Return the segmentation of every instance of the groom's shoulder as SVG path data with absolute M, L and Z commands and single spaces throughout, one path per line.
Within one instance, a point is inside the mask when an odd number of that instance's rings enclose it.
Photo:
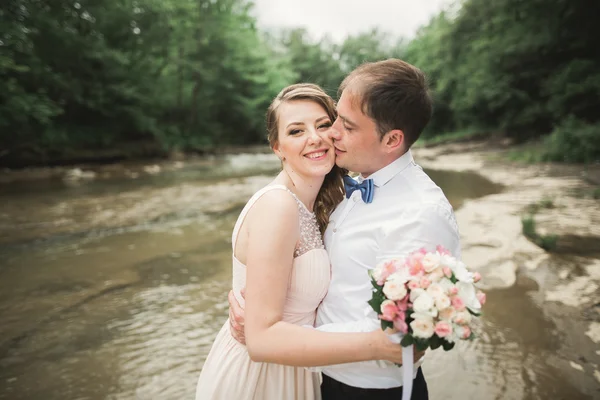
M 443 191 L 423 169 L 419 165 L 414 165 L 403 173 L 391 180 L 390 185 L 395 197 L 399 198 L 405 203 L 418 208 L 422 207 L 426 207 L 434 205 L 450 205 Z

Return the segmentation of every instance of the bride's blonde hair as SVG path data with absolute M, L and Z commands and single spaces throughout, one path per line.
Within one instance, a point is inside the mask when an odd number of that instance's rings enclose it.
M 266 124 L 269 143 L 272 149 L 278 141 L 278 110 L 281 104 L 289 101 L 300 100 L 306 100 L 314 102 L 323 107 L 332 122 L 337 118 L 334 100 L 317 85 L 306 83 L 299 83 L 284 88 L 274 99 L 268 109 L 266 115 Z M 345 191 L 344 192 L 343 176 L 348 172 L 334 165 L 333 169 L 326 175 L 324 181 L 318 194 L 314 206 L 314 210 L 321 233 L 324 233 L 328 223 L 330 215 L 335 208 L 343 199 Z

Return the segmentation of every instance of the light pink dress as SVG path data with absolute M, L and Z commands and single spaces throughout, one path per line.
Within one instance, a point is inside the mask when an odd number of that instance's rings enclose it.
M 275 364 L 253 362 L 250 358 L 245 346 L 237 342 L 231 335 L 229 329 L 229 321 L 226 321 L 216 338 L 212 348 L 205 362 L 197 385 L 196 400 L 230 400 L 234 399 L 273 400 L 320 400 L 320 378 L 318 373 L 310 372 L 306 369 Z M 300 240 L 296 247 L 283 316 L 283 321 L 299 325 L 314 325 L 317 308 L 327 291 L 330 279 L 330 265 L 328 256 L 325 250 L 315 217 L 294 194 L 282 185 L 270 185 L 257 192 L 248 202 L 240 214 L 233 230 L 232 245 L 234 250 L 238 232 L 247 213 L 255 202 L 265 193 L 270 190 L 287 190 L 298 203 L 301 229 Z M 244 301 L 240 294 L 241 289 L 245 287 L 246 277 L 246 267 L 233 255 L 233 291 L 239 303 L 243 305 Z

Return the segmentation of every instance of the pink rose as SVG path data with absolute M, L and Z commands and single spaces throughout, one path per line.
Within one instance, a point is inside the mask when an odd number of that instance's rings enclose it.
M 480 281 L 481 279 L 482 278 L 480 273 L 478 272 L 474 272 L 473 275 L 473 281 L 476 283 Z
M 393 322 L 394 326 L 395 329 L 403 334 L 409 333 L 408 332 L 408 326 L 406 323 L 405 319 L 405 315 L 406 314 L 402 313 L 397 315 Z
M 427 277 L 423 277 L 420 279 L 419 286 L 420 288 L 426 289 L 430 286 L 431 282 Z
M 446 277 L 449 278 L 452 276 L 452 271 L 449 267 L 445 266 L 443 268 L 443 272 Z
M 442 255 L 451 255 L 450 251 L 443 247 L 444 246 L 439 245 L 437 246 L 436 247 L 436 251 Z
M 414 252 L 413 254 L 419 254 L 423 256 L 426 254 L 427 254 L 427 250 L 423 247 L 419 249 Z
M 471 335 L 471 329 L 467 326 L 462 326 L 463 330 L 461 338 L 464 339 L 468 339 Z
M 404 312 L 409 308 L 408 301 L 408 296 L 406 296 L 403 300 L 397 301 L 396 302 L 397 307 L 400 312 Z
M 419 253 L 415 254 L 413 254 L 408 258 L 406 263 L 408 267 L 409 271 L 410 276 L 419 276 L 424 273 L 423 269 L 422 260 L 423 256 Z
M 393 301 L 389 300 L 386 300 L 382 302 L 381 307 L 381 314 L 383 314 L 379 317 L 383 320 L 389 321 L 393 321 L 399 311 L 396 305 Z
M 452 327 L 448 322 L 444 321 L 439 321 L 435 326 L 435 332 L 438 337 L 443 338 L 448 336 L 452 334 Z
M 382 285 L 389 276 L 397 271 L 397 260 L 390 260 L 383 262 L 383 263 L 380 268 L 380 273 L 377 279 L 378 284 Z
M 463 311 L 465 308 L 465 304 L 463 300 L 460 297 L 456 296 L 451 299 L 452 306 L 459 311 Z
M 478 291 L 476 295 L 478 300 L 481 305 L 484 305 L 486 301 L 486 294 L 483 292 L 482 291 Z
M 458 288 L 455 286 L 454 286 L 449 289 L 448 288 L 448 293 L 450 296 L 454 296 L 454 295 L 458 294 Z
M 414 290 L 415 289 L 420 288 L 420 286 L 419 282 L 415 279 L 409 281 L 407 285 L 410 290 Z

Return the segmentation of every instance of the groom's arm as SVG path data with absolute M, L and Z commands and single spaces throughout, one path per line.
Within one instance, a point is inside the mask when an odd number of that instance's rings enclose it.
M 403 257 L 416 250 L 423 247 L 430 251 L 435 251 L 436 246 L 441 245 L 447 249 L 456 257 L 460 258 L 460 245 L 458 227 L 451 208 L 436 204 L 424 204 L 413 210 L 407 210 L 396 220 L 383 227 L 384 234 L 379 243 L 376 263 L 387 259 Z M 360 320 L 338 323 L 332 323 L 319 326 L 315 329 L 330 332 L 367 332 L 380 328 L 380 320 L 365 300 L 364 312 L 365 318 Z M 366 361 L 371 365 L 379 365 L 384 366 L 384 362 Z M 370 280 L 369 276 L 365 272 L 365 280 Z

